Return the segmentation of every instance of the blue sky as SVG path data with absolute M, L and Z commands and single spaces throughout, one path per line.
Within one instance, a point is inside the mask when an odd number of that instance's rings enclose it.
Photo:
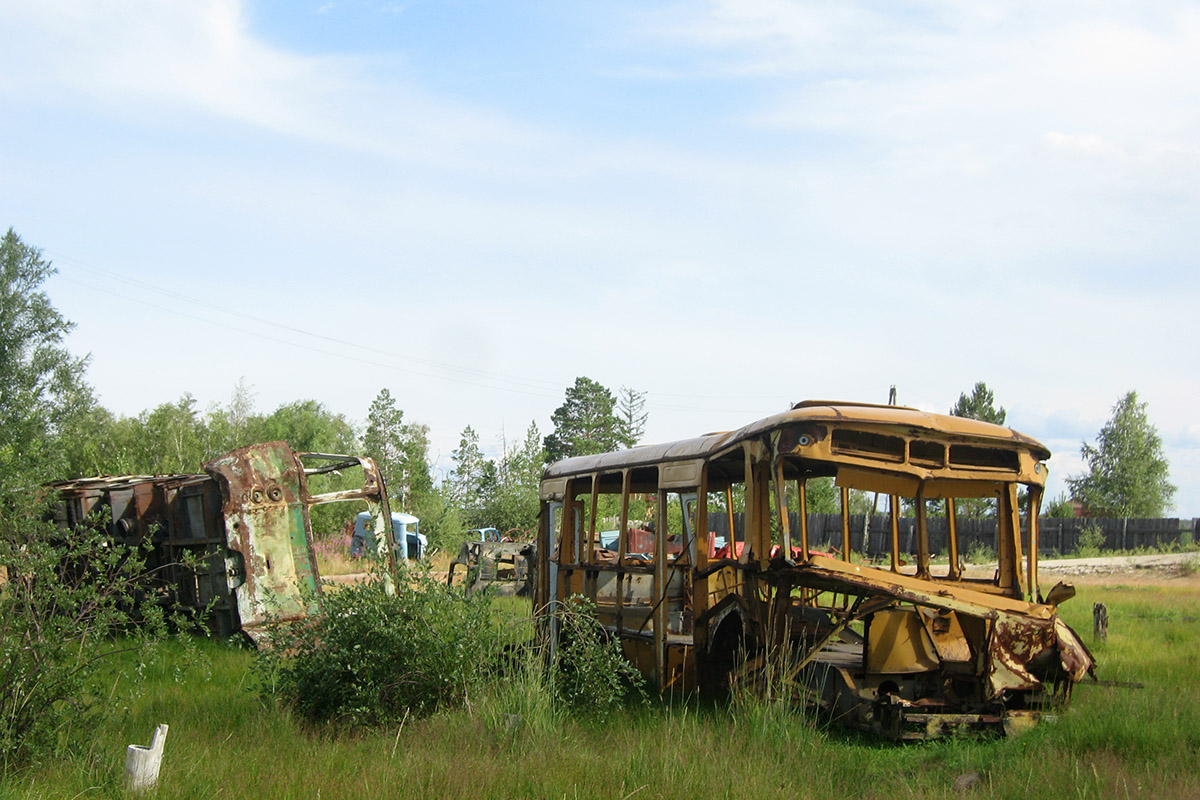
M 1137 389 L 1167 446 L 1180 516 L 1200 516 L 1200 427 L 1191 402 L 1200 389 L 1195 307 L 1200 295 L 1200 10 L 1188 2 L 922 3 L 784 2 L 566 3 L 7 0 L 0 12 L 0 222 L 44 250 L 60 271 L 48 287 L 55 304 L 78 324 L 70 346 L 93 357 L 89 374 L 105 406 L 127 415 L 192 392 L 202 406 L 227 401 L 239 378 L 252 385 L 260 411 L 307 397 L 359 421 L 380 387 L 388 386 L 409 418 L 429 425 L 442 464 L 468 423 L 492 446 L 548 419 L 576 375 L 647 391 L 651 441 L 735 427 L 808 397 L 883 401 L 894 383 L 904 404 L 944 412 L 979 379 L 988 382 L 1014 425 L 1051 446 L 1051 493 L 1080 468 L 1079 442 L 1093 438 L 1124 391 Z

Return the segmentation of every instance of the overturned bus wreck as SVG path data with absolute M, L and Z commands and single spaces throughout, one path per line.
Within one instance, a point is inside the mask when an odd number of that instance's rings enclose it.
M 379 541 L 387 542 L 388 503 L 382 478 L 373 460 L 354 456 L 293 452 L 285 441 L 241 447 L 204 465 L 205 474 L 99 477 L 52 483 L 47 487 L 59 493 L 56 520 L 67 536 L 76 525 L 103 524 L 116 543 L 142 548 L 145 555 L 145 589 L 162 605 L 189 610 L 215 633 L 224 637 L 240 631 L 255 639 L 265 622 L 300 619 L 316 611 L 321 583 L 313 550 L 312 508 L 327 503 L 354 501 L 365 503 L 374 520 Z M 386 543 L 379 550 L 390 556 Z
M 1085 646 L 1057 614 L 1056 603 L 1074 593 L 1064 585 L 1042 595 L 1037 575 L 1038 515 L 1050 452 L 1038 442 L 1002 426 L 897 407 L 846 403 L 807 402 L 732 432 L 561 461 L 549 466 L 543 477 L 535 610 L 555 641 L 557 609 L 573 594 L 591 599 L 600 623 L 620 641 L 625 655 L 662 691 L 724 692 L 739 680 L 756 681 L 843 724 L 896 739 L 921 739 L 964 728 L 1014 733 L 1063 703 L 1095 663 Z M 991 577 L 968 577 L 961 564 L 957 532 L 961 506 L 982 503 L 997 517 L 997 568 Z M 850 552 L 849 510 L 854 496 L 887 504 L 891 527 L 878 564 Z M 805 498 L 818 487 L 841 498 L 843 528 L 833 556 L 810 547 Z M 931 544 L 929 520 L 944 516 L 945 540 Z M 910 529 L 911 546 L 901 547 L 901 527 Z

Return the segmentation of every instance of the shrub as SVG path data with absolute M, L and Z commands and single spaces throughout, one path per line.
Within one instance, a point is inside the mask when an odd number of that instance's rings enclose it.
M 985 564 L 996 561 L 997 557 L 995 549 L 979 541 L 972 543 L 965 557 L 966 562 L 973 565 Z
M 1102 527 L 1093 524 L 1085 527 L 1079 532 L 1076 543 L 1076 555 L 1080 557 L 1096 557 L 1102 552 L 1105 542 L 1105 534 Z
M 558 646 L 551 666 L 555 693 L 561 703 L 569 710 L 603 719 L 623 704 L 631 693 L 642 695 L 640 672 L 623 656 L 620 644 L 596 620 L 594 603 L 580 596 L 573 596 L 560 606 L 558 616 L 560 628 Z
M 270 645 L 261 648 L 255 664 L 256 686 L 260 695 L 277 698 L 311 722 L 337 721 L 353 725 L 384 724 L 468 703 L 472 692 L 495 672 L 498 636 L 486 593 L 466 596 L 423 573 L 403 574 L 393 594 L 387 591 L 385 581 L 377 579 L 325 593 L 319 617 L 286 626 L 276 624 L 270 634 Z
M 336 722 L 352 726 L 382 725 L 479 702 L 479 711 L 497 728 L 545 727 L 565 712 L 603 718 L 622 705 L 631 692 L 641 695 L 639 672 L 623 658 L 619 644 L 597 623 L 591 602 L 573 597 L 559 608 L 559 642 L 551 658 L 543 642 L 512 642 L 512 632 L 498 623 L 495 604 L 486 591 L 470 595 L 444 585 L 425 572 L 405 575 L 390 595 L 381 578 L 325 593 L 321 616 L 300 622 L 273 625 L 254 663 L 254 687 L 261 697 L 279 700 L 311 723 Z
M 6 773 L 70 742 L 70 731 L 88 731 L 102 709 L 97 702 L 96 674 L 104 659 L 119 652 L 140 649 L 143 655 L 165 631 L 164 614 L 153 598 L 141 594 L 144 564 L 141 551 L 115 543 L 100 524 L 86 524 L 66 532 L 45 521 L 44 506 L 35 502 L 10 499 L 0 530 L 0 564 L 5 565 L 7 581 L 0 581 L 0 773 Z M 125 635 L 119 640 L 112 636 L 117 631 Z

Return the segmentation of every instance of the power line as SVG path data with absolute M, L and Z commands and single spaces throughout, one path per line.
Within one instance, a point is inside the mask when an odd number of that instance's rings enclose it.
M 176 315 L 186 317 L 208 325 L 219 327 L 310 352 L 386 369 L 483 388 L 506 391 L 540 397 L 554 396 L 553 393 L 542 392 L 484 383 L 466 378 L 425 372 L 411 368 L 371 360 L 349 354 L 324 350 L 244 328 L 218 322 L 185 312 L 171 309 L 138 298 L 126 296 L 105 288 L 92 285 L 74 278 L 63 276 L 64 280 L 89 289 L 128 301 L 134 302 Z
M 200 300 L 191 296 L 109 270 L 91 265 L 74 258 L 50 251 L 58 259 L 65 260 L 103 277 L 147 290 L 195 306 L 209 309 L 241 319 L 251 318 L 263 325 L 335 344 L 439 369 L 499 382 L 510 382 L 531 389 L 560 389 L 562 384 L 556 381 L 516 376 L 420 358 L 390 350 L 379 348 L 247 314 L 209 301 Z M 259 335 L 274 341 L 279 341 L 263 334 L 238 328 L 233 329 L 251 335 Z M 127 299 L 132 298 L 92 286 L 88 287 Z M 165 310 L 171 310 L 156 304 L 141 301 L 145 304 Z M 212 324 L 219 324 L 207 319 L 192 317 L 200 321 Z M 87 286 L 76 278 L 74 282 Z M 338 357 L 344 354 L 326 353 Z M 413 372 L 430 377 L 427 373 Z
M 421 358 L 340 338 L 252 315 L 143 280 L 125 275 L 52 250 L 47 250 L 55 258 L 104 278 L 167 297 L 182 303 L 234 317 L 240 320 L 252 319 L 259 324 L 298 335 L 452 374 L 439 374 L 389 363 L 385 363 L 342 352 L 329 351 L 166 307 L 160 304 L 117 292 L 59 273 L 63 279 L 92 290 L 182 316 L 207 324 L 323 355 L 428 378 L 444 380 L 476 387 L 541 397 L 556 397 L 569 382 L 540 378 L 518 376 Z M 659 410 L 711 413 L 751 414 L 759 411 L 722 408 L 700 408 L 695 406 L 656 402 L 656 398 L 674 398 L 699 399 L 695 393 L 648 392 L 648 404 Z M 716 395 L 705 393 L 703 399 L 713 401 L 759 400 L 774 403 L 778 398 L 754 394 Z

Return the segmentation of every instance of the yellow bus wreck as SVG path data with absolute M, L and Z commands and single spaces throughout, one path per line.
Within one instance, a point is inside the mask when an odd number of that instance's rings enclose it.
M 1037 576 L 1038 516 L 1050 451 L 1035 440 L 997 425 L 892 406 L 809 401 L 735 431 L 558 462 L 547 467 L 542 483 L 535 608 L 553 638 L 557 636 L 556 614 L 565 599 L 579 594 L 593 601 L 599 622 L 621 642 L 625 655 L 662 691 L 724 692 L 739 678 L 754 678 L 841 723 L 896 739 L 921 739 L 964 728 L 1014 733 L 1068 700 L 1072 686 L 1095 667 L 1088 649 L 1058 615 L 1056 605 L 1074 593 L 1067 585 L 1042 594 Z M 967 504 L 995 517 L 997 566 L 992 577 L 970 577 L 963 572 L 958 531 Z M 850 511 L 854 496 L 887 505 L 889 526 L 881 557 L 873 562 L 851 552 Z M 826 553 L 811 545 L 805 498 L 819 485 L 831 489 L 842 505 L 842 532 Z M 937 542 L 931 537 L 932 519 L 939 519 Z

